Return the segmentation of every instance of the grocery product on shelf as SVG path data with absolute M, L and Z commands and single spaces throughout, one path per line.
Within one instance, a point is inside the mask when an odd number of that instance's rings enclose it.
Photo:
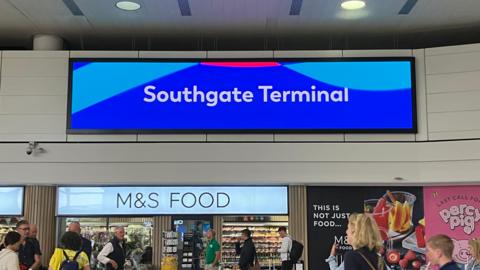
M 8 232 L 14 230 L 15 228 L 16 223 L 21 219 L 17 217 L 0 217 L 0 243 L 2 243 L 4 238 Z
M 235 244 L 240 236 L 241 235 L 241 231 L 247 228 L 252 232 L 252 238 L 255 244 L 256 249 L 259 262 L 262 268 L 271 269 L 280 269 L 281 265 L 281 259 L 278 250 L 281 246 L 282 239 L 278 236 L 278 228 L 282 226 L 288 227 L 288 222 L 279 222 L 265 221 L 253 222 L 236 221 L 234 222 L 224 222 L 222 230 L 222 262 L 224 269 L 232 269 L 238 262 L 239 258 L 236 254 L 235 249 Z M 264 219 L 257 218 L 253 221 L 260 220 L 266 220 Z
M 178 260 L 177 250 L 178 246 L 178 233 L 173 231 L 164 231 L 162 234 L 163 244 L 162 257 L 161 268 L 164 270 L 177 270 Z

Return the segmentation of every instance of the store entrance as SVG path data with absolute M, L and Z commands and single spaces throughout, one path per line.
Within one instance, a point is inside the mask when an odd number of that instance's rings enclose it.
M 177 233 L 179 241 L 177 252 L 178 256 L 178 269 L 183 270 L 197 270 L 204 269 L 204 256 L 203 252 L 207 241 L 205 237 L 207 231 L 213 227 L 213 216 L 172 216 L 172 230 Z
M 164 243 L 163 258 L 165 262 L 172 262 L 173 266 L 169 263 L 165 263 L 166 269 L 185 270 L 198 270 L 205 269 L 205 249 L 207 246 L 206 232 L 213 227 L 217 233 L 217 240 L 221 246 L 221 259 L 220 264 L 221 268 L 226 270 L 235 269 L 239 261 L 239 257 L 236 253 L 235 249 L 235 245 L 239 240 L 242 230 L 248 229 L 252 232 L 252 236 L 256 249 L 258 259 L 262 269 L 266 269 L 273 270 L 281 268 L 281 260 L 278 251 L 281 245 L 282 240 L 279 236 L 278 231 L 279 227 L 288 227 L 288 216 L 224 216 L 219 219 L 214 219 L 218 222 L 213 226 L 213 216 L 172 216 L 171 232 L 164 232 Z M 169 256 L 171 259 L 164 259 Z
M 104 265 L 97 261 L 97 256 L 103 248 L 112 238 L 116 227 L 121 226 L 125 228 L 125 233 L 127 260 L 127 264 L 125 268 L 131 270 L 147 270 L 152 269 L 152 244 L 153 218 L 149 217 L 110 217 L 106 218 L 94 217 L 64 217 L 59 218 L 58 239 L 60 239 L 62 234 L 66 232 L 69 224 L 75 221 L 80 223 L 81 227 L 81 235 L 85 238 L 89 239 L 92 243 L 92 255 L 90 259 L 91 270 L 101 270 L 106 269 Z

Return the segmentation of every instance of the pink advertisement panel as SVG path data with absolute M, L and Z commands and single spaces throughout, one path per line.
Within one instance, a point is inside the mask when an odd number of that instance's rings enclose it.
M 445 234 L 453 238 L 455 243 L 454 258 L 458 263 L 466 263 L 468 256 L 468 240 L 480 236 L 480 186 L 446 186 L 442 187 L 424 187 L 424 206 L 426 226 L 426 238 L 438 234 Z

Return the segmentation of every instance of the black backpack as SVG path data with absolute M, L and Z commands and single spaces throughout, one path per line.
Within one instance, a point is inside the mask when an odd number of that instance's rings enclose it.
M 64 257 L 66 258 L 61 264 L 59 270 L 79 270 L 79 263 L 77 262 L 77 258 L 82 251 L 77 252 L 73 258 L 74 259 L 70 259 L 66 253 L 64 249 L 63 251 L 62 249 Z
M 301 243 L 297 241 L 292 239 L 292 246 L 290 252 L 290 261 L 293 263 L 297 263 L 301 257 L 303 253 L 304 245 Z

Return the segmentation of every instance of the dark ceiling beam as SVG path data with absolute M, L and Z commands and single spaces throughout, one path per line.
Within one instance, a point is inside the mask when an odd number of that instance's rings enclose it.
M 63 0 L 63 2 L 70 11 L 74 16 L 84 16 L 83 12 L 81 10 L 78 6 L 74 1 L 75 0 Z
M 192 16 L 191 11 L 189 3 L 189 0 L 177 0 L 178 2 L 179 7 L 181 15 L 184 16 Z
M 301 10 L 303 2 L 303 0 L 292 0 L 292 2 L 289 15 L 293 16 L 297 16 L 300 15 Z
M 416 4 L 417 4 L 418 0 L 407 0 L 404 5 L 401 9 L 398 14 L 402 15 L 406 15 L 410 13 L 413 9 Z

